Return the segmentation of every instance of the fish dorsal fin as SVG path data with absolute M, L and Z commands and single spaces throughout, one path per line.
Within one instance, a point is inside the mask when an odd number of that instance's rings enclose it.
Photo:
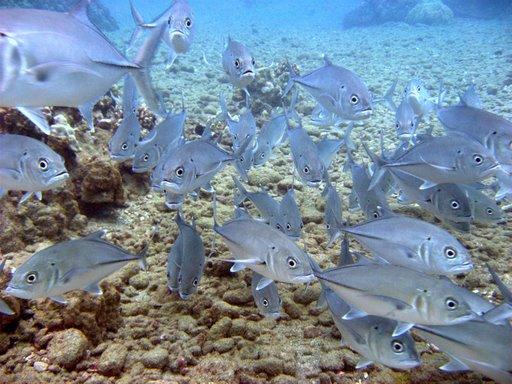
M 392 337 L 396 337 L 401 335 L 409 331 L 414 325 L 415 324 L 409 323 L 398 322 L 393 332 Z
M 103 241 L 105 241 L 103 238 L 107 232 L 105 229 L 101 229 L 99 230 L 94 232 L 84 237 L 83 236 L 83 240 Z
M 331 61 L 325 53 L 323 57 L 324 62 L 324 66 L 329 66 L 333 65 Z
M 90 20 L 88 14 L 88 10 L 89 6 L 92 2 L 92 0 L 81 0 L 69 11 L 69 15 L 77 19 L 81 22 L 97 30 L 97 28 Z

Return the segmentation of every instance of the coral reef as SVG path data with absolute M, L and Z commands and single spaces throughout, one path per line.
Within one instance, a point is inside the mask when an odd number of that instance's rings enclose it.
M 410 24 L 423 24 L 432 25 L 445 24 L 453 20 L 453 11 L 440 0 L 423 0 L 411 9 L 405 19 L 406 22 Z
M 390 22 L 394 22 L 403 21 L 409 12 L 418 2 L 418 0 L 363 0 L 356 8 L 345 15 L 343 19 L 343 26 L 346 28 L 361 26 L 365 26 Z

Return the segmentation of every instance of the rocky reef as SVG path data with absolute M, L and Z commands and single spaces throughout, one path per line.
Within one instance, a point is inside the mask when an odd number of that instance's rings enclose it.
M 423 0 L 412 8 L 406 16 L 405 21 L 410 24 L 426 24 L 428 25 L 445 24 L 449 22 L 453 19 L 453 11 L 440 0 Z
M 38 8 L 64 12 L 69 11 L 77 2 L 77 0 L 61 0 L 57 1 L 49 0 L 0 0 L 0 7 Z M 94 1 L 91 6 L 90 13 L 90 17 L 94 24 L 104 31 L 113 31 L 119 28 L 117 21 L 112 16 L 108 8 L 103 5 L 101 1 Z

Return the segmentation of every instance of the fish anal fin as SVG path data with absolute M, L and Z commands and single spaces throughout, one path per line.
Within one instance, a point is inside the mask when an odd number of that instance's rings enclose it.
M 356 366 L 356 369 L 359 370 L 364 369 L 372 365 L 373 363 L 374 362 L 370 360 L 365 358 L 363 358 L 359 360 Z
M 68 303 L 66 299 L 61 295 L 57 295 L 53 296 L 50 296 L 49 299 L 60 304 L 65 305 Z
M 452 372 L 469 371 L 470 369 L 467 365 L 452 356 L 450 356 L 451 358 L 450 362 L 447 363 L 440 367 L 439 369 L 445 372 Z
M 99 286 L 99 282 L 93 282 L 84 288 L 84 291 L 97 296 L 102 295 L 103 293 L 102 289 Z

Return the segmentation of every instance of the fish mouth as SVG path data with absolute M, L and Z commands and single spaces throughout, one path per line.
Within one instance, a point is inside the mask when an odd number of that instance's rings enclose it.
M 314 273 L 302 276 L 297 276 L 292 279 L 292 282 L 295 283 L 308 283 L 316 280 L 316 278 L 314 274 L 312 274 Z
M 191 294 L 183 293 L 184 292 L 179 292 L 179 295 L 182 300 L 188 300 L 190 298 Z
M 131 158 L 130 156 L 126 156 L 122 155 L 111 154 L 110 158 L 115 161 L 120 162 L 127 160 Z
M 34 298 L 26 291 L 22 289 L 13 287 L 8 285 L 3 292 L 7 294 L 8 295 L 22 299 L 30 300 Z
M 450 272 L 454 274 L 458 274 L 465 273 L 471 271 L 474 267 L 473 263 L 471 261 L 467 261 L 465 262 L 460 264 L 450 269 Z
M 64 171 L 60 173 L 56 175 L 55 175 L 50 179 L 48 184 L 51 185 L 55 185 L 60 184 L 69 179 L 69 173 L 66 171 Z
M 180 209 L 183 203 L 171 203 L 165 202 L 166 207 L 170 209 L 171 210 L 176 210 Z
M 247 77 L 253 77 L 255 76 L 254 71 L 250 70 L 247 70 L 243 72 L 241 76 L 242 78 Z
M 322 181 L 323 180 L 310 180 L 312 181 L 307 181 L 306 184 L 307 185 L 311 187 L 319 187 L 319 186 Z
M 281 315 L 280 312 L 269 312 L 271 313 L 266 313 L 264 316 L 268 318 L 274 319 L 274 320 L 278 319 Z
M 401 361 L 397 367 L 395 368 L 403 370 L 408 370 L 419 366 L 422 363 L 418 360 L 410 360 L 406 361 Z
M 358 119 L 364 119 L 368 118 L 372 115 L 373 111 L 372 107 L 367 107 L 366 109 L 356 112 L 355 115 Z

